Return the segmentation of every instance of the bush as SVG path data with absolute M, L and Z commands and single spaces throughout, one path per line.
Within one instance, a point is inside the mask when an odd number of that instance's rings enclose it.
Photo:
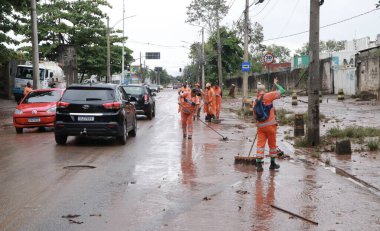
M 376 137 L 380 136 L 380 129 L 377 128 L 367 127 L 350 126 L 343 129 L 337 128 L 337 127 L 329 129 L 327 132 L 327 136 L 329 137 L 340 138 L 358 138 L 358 139 L 366 137 Z
M 377 139 L 373 140 L 370 140 L 367 144 L 368 147 L 370 151 L 375 151 L 379 150 L 380 146 L 380 141 Z

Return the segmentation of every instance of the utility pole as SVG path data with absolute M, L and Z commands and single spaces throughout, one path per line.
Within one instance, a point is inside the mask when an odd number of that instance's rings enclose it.
M 125 0 L 123 0 L 123 30 L 122 47 L 122 72 L 121 83 L 124 84 L 125 72 L 125 67 L 124 69 L 125 62 L 124 64 L 125 60 L 125 56 L 124 52 L 125 52 L 124 43 L 124 39 L 125 35 L 124 30 L 125 23 L 124 25 L 125 17 Z
M 107 67 L 106 82 L 107 84 L 110 80 L 111 75 L 110 58 L 110 34 L 109 21 L 109 17 L 107 17 L 107 30 L 106 34 L 107 40 Z
M 307 133 L 307 137 L 309 145 L 314 146 L 319 145 L 320 141 L 319 113 L 319 92 L 321 83 L 320 79 L 319 64 L 319 34 L 320 0 L 310 0 L 310 26 L 309 39 L 310 49 L 309 53 L 310 61 L 309 69 L 308 90 L 308 110 Z
M 219 14 L 220 0 L 218 2 L 218 3 L 216 15 L 217 19 L 217 42 L 218 58 L 217 63 L 218 71 L 219 87 L 220 85 L 223 89 L 222 74 L 222 66 L 221 49 L 221 40 L 220 35 L 219 18 Z
M 244 62 L 248 62 L 248 28 L 249 10 L 249 0 L 246 0 L 246 2 L 244 14 L 244 55 Z M 243 101 L 244 103 L 244 99 L 248 98 L 248 72 L 243 72 Z M 243 104 L 242 104 L 243 106 L 245 105 Z
M 32 30 L 32 52 L 33 72 L 33 89 L 38 89 L 40 84 L 39 67 L 39 55 L 38 40 L 37 21 L 36 2 L 36 0 L 31 0 L 31 10 Z
M 202 71 L 201 69 L 202 75 L 202 89 L 205 89 L 205 52 L 204 35 L 204 27 L 202 27 L 202 65 L 201 67 Z

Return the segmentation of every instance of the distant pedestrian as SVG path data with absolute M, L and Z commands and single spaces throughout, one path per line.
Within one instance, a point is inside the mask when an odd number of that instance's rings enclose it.
M 215 93 L 216 101 L 215 100 L 216 104 L 215 106 L 216 112 L 215 111 L 216 119 L 219 119 L 220 115 L 222 99 L 222 90 L 220 86 L 219 87 L 219 83 L 217 80 L 215 84 L 213 87 L 214 93 Z
M 29 82 L 28 81 L 24 89 L 23 93 L 24 97 L 30 93 L 33 89 L 31 83 Z
M 192 88 L 191 92 L 188 91 L 180 93 L 180 101 L 179 103 L 181 108 L 181 121 L 183 134 L 183 138 L 185 138 L 192 139 L 193 129 L 193 116 L 199 106 L 199 99 L 196 94 L 197 94 L 197 90 Z
M 199 103 L 202 104 L 203 98 L 203 94 L 202 94 L 203 92 L 201 88 L 199 83 L 195 83 L 195 88 L 197 92 L 196 94 L 199 100 Z M 200 105 L 197 109 L 196 113 L 194 113 L 194 121 L 196 117 L 199 121 L 201 109 Z
M 275 159 L 278 153 L 276 141 L 276 134 L 277 124 L 274 111 L 273 102 L 275 99 L 279 99 L 286 91 L 278 84 L 277 78 L 274 78 L 274 84 L 278 90 L 275 91 L 267 92 L 264 84 L 258 84 L 257 87 L 258 92 L 257 99 L 254 105 L 260 102 L 257 100 L 262 100 L 263 104 L 263 110 L 267 111 L 267 116 L 265 120 L 260 121 L 257 114 L 254 109 L 254 116 L 257 121 L 257 131 L 258 135 L 256 167 L 258 172 L 264 171 L 262 165 L 264 157 L 265 146 L 268 140 L 269 151 L 269 155 L 271 159 L 271 163 L 269 169 L 274 170 L 280 168 L 280 165 L 276 164 Z

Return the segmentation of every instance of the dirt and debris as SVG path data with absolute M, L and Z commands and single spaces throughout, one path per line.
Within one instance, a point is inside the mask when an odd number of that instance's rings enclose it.
M 242 190 L 238 190 L 235 192 L 241 195 L 251 194 L 247 191 L 243 190 Z
M 203 198 L 203 201 L 207 201 L 211 200 L 211 198 L 206 196 L 206 197 Z
M 91 217 L 97 216 L 100 217 L 103 215 L 99 214 L 90 214 Z
M 75 220 L 69 219 L 69 222 L 75 224 L 82 224 L 85 223 L 81 221 L 77 221 Z
M 78 215 L 74 214 L 76 215 L 69 214 L 65 216 L 62 216 L 62 218 L 65 218 L 70 219 L 79 217 L 82 215 Z

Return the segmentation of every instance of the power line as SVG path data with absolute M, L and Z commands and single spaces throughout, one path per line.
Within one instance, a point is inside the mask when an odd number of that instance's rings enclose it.
M 291 13 L 291 15 L 288 19 L 281 32 L 279 36 L 281 36 L 287 27 L 289 23 L 292 18 L 297 7 L 298 6 L 299 0 L 297 0 L 297 1 Z
M 267 6 L 270 2 L 272 0 L 268 0 L 264 6 L 257 14 L 252 16 L 253 17 L 257 17 Z
M 380 10 L 380 8 L 376 8 L 378 9 L 375 9 L 362 13 L 358 15 L 353 16 L 349 18 L 344 19 L 333 23 L 322 26 L 319 28 L 325 28 L 342 23 L 356 18 L 373 12 L 377 10 Z M 288 35 L 284 36 L 277 37 L 264 40 L 262 41 L 264 42 L 274 40 L 286 38 L 295 36 L 310 32 L 308 31 L 310 30 L 305 30 L 307 31 L 304 31 Z
M 127 42 L 135 43 L 140 44 L 155 46 L 161 47 L 172 48 L 188 48 L 184 46 L 172 45 L 166 45 L 156 44 L 148 42 L 140 42 L 132 40 L 127 40 Z

